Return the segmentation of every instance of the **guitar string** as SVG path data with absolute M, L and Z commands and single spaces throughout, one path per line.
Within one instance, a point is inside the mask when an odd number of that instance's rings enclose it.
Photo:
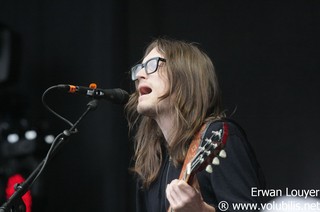
M 193 160 L 192 161 L 191 166 L 191 170 L 193 170 L 200 162 L 201 164 L 200 158 L 198 158 L 200 154 L 201 154 L 206 151 L 208 151 L 211 147 L 212 142 L 208 143 L 210 142 L 206 142 L 203 147 L 199 147 L 204 149 L 196 153 L 196 155 L 195 155 Z M 214 134 L 212 134 L 209 139 L 210 140 L 212 139 L 213 135 Z M 215 150 L 217 147 L 214 148 L 214 149 Z M 209 145 L 208 146 L 208 147 L 205 146 Z M 196 161 L 195 159 L 196 157 Z

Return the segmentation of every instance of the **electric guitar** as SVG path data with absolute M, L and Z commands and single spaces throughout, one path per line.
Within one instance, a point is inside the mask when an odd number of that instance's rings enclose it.
M 180 174 L 179 179 L 184 181 L 191 185 L 194 183 L 195 175 L 199 172 L 205 170 L 210 173 L 214 172 L 213 171 L 213 166 L 216 166 L 220 164 L 219 158 L 226 158 L 227 156 L 224 148 L 226 144 L 228 135 L 228 125 L 226 122 L 222 122 L 222 128 L 216 131 L 211 131 L 210 136 L 202 139 L 200 136 L 204 130 L 204 126 L 200 131 L 192 142 L 190 146 Z M 175 212 L 170 206 L 167 212 Z

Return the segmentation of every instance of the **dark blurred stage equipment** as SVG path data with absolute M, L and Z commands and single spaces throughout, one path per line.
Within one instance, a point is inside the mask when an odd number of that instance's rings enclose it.
M 9 119 L 4 121 L 0 121 L 0 188 L 0 198 L 2 203 L 8 200 L 15 191 L 15 185 L 19 185 L 25 181 L 25 176 L 32 172 L 39 162 L 39 158 L 46 152 L 53 141 L 54 136 L 51 134 L 47 134 L 48 130 L 42 126 L 36 127 L 31 126 L 27 120 L 23 119 L 17 120 Z M 37 186 L 32 191 L 28 190 L 22 198 L 24 203 L 26 212 L 31 212 L 34 197 L 39 198 L 42 194 L 43 190 Z
M 36 130 L 27 129 L 27 122 L 21 118 L 19 128 L 16 124 L 16 117 L 22 116 L 19 104 L 20 98 L 16 93 L 11 91 L 10 87 L 12 83 L 14 70 L 13 60 L 16 59 L 15 64 L 19 63 L 17 55 L 14 56 L 14 48 L 19 42 L 14 35 L 14 33 L 7 27 L 0 25 L 0 96 L 1 100 L 0 111 L 0 201 L 1 203 L 7 200 L 14 192 L 14 185 L 24 181 L 24 176 L 32 170 L 37 163 L 34 153 L 36 153 L 37 143 L 38 138 Z M 27 212 L 31 212 L 32 198 L 31 191 L 27 191 L 23 198 L 22 198 L 26 207 Z
M 52 86 L 45 91 L 42 96 L 42 102 L 46 109 L 68 124 L 70 128 L 63 131 L 52 140 L 49 139 L 50 147 L 44 159 L 37 165 L 35 167 L 29 176 L 25 180 L 19 177 L 19 181 L 17 184 L 10 188 L 12 194 L 0 208 L 0 212 L 31 212 L 28 208 L 28 204 L 32 204 L 31 202 L 27 202 L 28 198 L 24 196 L 27 195 L 32 186 L 37 180 L 45 168 L 48 162 L 49 162 L 62 146 L 72 135 L 78 133 L 77 127 L 80 122 L 89 112 L 94 110 L 97 108 L 99 99 L 105 99 L 115 103 L 124 103 L 128 101 L 129 95 L 127 92 L 120 89 L 111 89 L 109 90 L 97 89 L 95 84 L 91 84 L 89 88 L 80 86 L 60 85 Z M 49 107 L 46 102 L 46 97 L 49 92 L 53 90 L 61 90 L 61 88 L 68 88 L 70 93 L 76 93 L 78 92 L 90 98 L 87 108 L 75 123 L 70 122 L 69 120 L 63 117 Z M 17 157 L 35 152 L 36 146 L 38 135 L 37 130 L 26 128 L 23 130 L 18 130 L 14 131 L 5 129 L 7 128 L 5 123 L 2 132 L 2 141 L 3 151 L 1 154 L 5 157 Z M 43 141 L 51 137 L 49 136 L 42 136 Z M 34 140 L 36 143 L 32 143 Z M 21 166 L 25 167 L 25 164 Z
M 12 36 L 11 38 L 11 33 L 7 28 L 0 26 L 0 84 L 5 82 L 9 79 L 10 67 L 11 47 L 11 42 Z
M 4 86 L 12 84 L 16 79 L 17 77 L 18 69 L 20 62 L 19 47 L 20 49 L 20 40 L 18 35 L 12 30 L 5 26 L 0 24 L 0 88 L 4 87 Z

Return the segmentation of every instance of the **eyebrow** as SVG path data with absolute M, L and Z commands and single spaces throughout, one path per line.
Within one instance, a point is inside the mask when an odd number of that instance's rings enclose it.
M 150 60 L 155 58 L 158 58 L 159 57 L 159 58 L 164 58 L 162 56 L 159 55 L 159 56 L 153 56 L 153 57 L 148 58 L 146 61 L 144 57 L 144 60 L 141 63 L 142 64 Z M 145 60 L 145 61 L 144 60 Z

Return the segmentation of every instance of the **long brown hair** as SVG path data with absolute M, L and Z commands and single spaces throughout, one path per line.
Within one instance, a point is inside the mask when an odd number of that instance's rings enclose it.
M 166 146 L 170 155 L 175 165 L 183 163 L 189 145 L 193 137 L 196 133 L 206 121 L 220 118 L 224 115 L 221 106 L 221 96 L 217 78 L 213 64 L 209 57 L 193 43 L 182 41 L 159 38 L 150 43 L 145 52 L 145 56 L 154 48 L 164 55 L 166 62 L 166 69 L 169 82 L 169 89 L 166 94 L 158 99 L 160 101 L 169 96 L 174 95 L 174 100 L 170 99 L 170 104 L 174 111 L 174 119 L 175 133 L 171 139 L 170 146 Z M 139 92 L 135 91 L 130 97 L 129 101 L 126 106 L 127 118 L 130 129 L 135 129 L 134 143 L 135 153 L 134 157 L 135 163 L 133 169 L 141 178 L 144 186 L 147 187 L 155 180 L 159 172 L 162 161 L 163 148 L 166 144 L 164 137 L 156 121 L 149 117 L 138 114 L 136 108 L 137 108 Z

